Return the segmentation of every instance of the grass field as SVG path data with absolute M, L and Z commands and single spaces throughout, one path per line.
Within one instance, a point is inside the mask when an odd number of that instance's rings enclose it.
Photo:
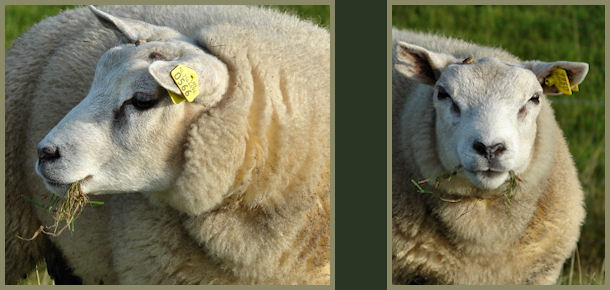
M 10 47 L 16 38 L 44 18 L 56 15 L 63 11 L 77 7 L 72 5 L 56 6 L 12 6 L 6 6 L 5 41 L 5 48 Z M 282 5 L 280 6 L 267 6 L 299 17 L 310 21 L 326 28 L 330 27 L 330 6 L 323 6 L 319 5 L 313 6 L 289 5 Z M 46 272 L 46 265 L 43 263 L 37 266 L 36 270 L 29 274 L 26 279 L 20 281 L 19 285 L 53 285 L 53 281 Z
M 580 87 L 581 91 L 571 96 L 563 95 L 551 97 L 558 122 L 563 129 L 573 155 L 586 196 L 586 207 L 587 215 L 578 246 L 579 255 L 565 264 L 560 284 L 604 284 L 605 234 L 604 226 L 605 214 L 604 178 L 605 170 L 605 126 L 604 63 L 605 55 L 604 6 L 392 6 L 392 23 L 395 27 L 442 34 L 490 46 L 501 47 L 525 60 L 536 59 L 546 61 L 565 60 L 587 62 L 590 66 L 588 75 Z

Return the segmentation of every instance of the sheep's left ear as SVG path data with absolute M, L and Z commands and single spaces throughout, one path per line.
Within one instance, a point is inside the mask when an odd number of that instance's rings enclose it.
M 147 39 L 153 25 L 143 22 L 114 16 L 98 9 L 90 5 L 89 8 L 102 25 L 113 30 L 117 35 L 120 38 L 125 42 L 129 43 L 133 43 L 140 39 Z
M 163 40 L 176 39 L 187 40 L 188 38 L 175 30 L 168 27 L 154 25 L 141 21 L 120 17 L 114 16 L 98 9 L 93 6 L 89 6 L 89 8 L 93 14 L 100 22 L 104 26 L 112 30 L 123 43 L 135 43 L 139 40 L 145 40 L 149 41 L 156 40 Z
M 554 62 L 528 61 L 523 63 L 523 66 L 533 71 L 541 85 L 545 94 L 551 95 L 562 94 L 555 86 L 550 86 L 546 85 L 545 80 L 546 78 L 550 77 L 552 70 L 558 68 L 565 70 L 571 87 L 574 87 L 582 82 L 587 75 L 589 67 L 587 63 L 579 62 L 560 61 Z
M 182 95 L 176 83 L 170 74 L 178 65 L 182 65 L 194 70 L 197 75 L 199 93 L 193 101 L 208 107 L 212 106 L 220 101 L 227 89 L 229 77 L 226 65 L 214 56 L 208 55 L 202 52 L 201 54 L 191 54 L 185 55 L 178 59 L 169 61 L 161 60 L 153 62 L 148 68 L 149 72 L 158 83 L 167 90 L 179 95 Z
M 397 62 L 394 67 L 399 72 L 408 77 L 425 84 L 433 86 L 447 66 L 458 61 L 452 56 L 447 54 L 430 51 L 423 47 L 408 43 L 402 42 L 398 42 L 395 49 Z

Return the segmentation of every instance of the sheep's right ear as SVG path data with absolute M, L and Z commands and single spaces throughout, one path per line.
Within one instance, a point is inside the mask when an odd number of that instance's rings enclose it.
M 456 59 L 452 56 L 447 54 L 432 52 L 422 47 L 404 42 L 398 42 L 396 49 L 396 58 L 398 61 L 395 65 L 395 69 L 406 76 L 428 85 L 434 85 L 440 76 L 441 72 L 450 64 L 455 63 Z
M 145 22 L 114 16 L 98 9 L 91 5 L 90 4 L 89 8 L 98 19 L 102 25 L 114 31 L 122 42 L 130 43 L 134 43 L 139 40 L 147 40 L 157 30 L 156 26 Z
M 187 54 L 175 60 L 158 60 L 149 65 L 148 70 L 158 84 L 177 95 L 181 95 L 180 90 L 172 78 L 170 73 L 179 65 L 183 65 L 195 71 L 197 75 L 199 88 L 199 95 L 192 101 L 208 107 L 211 107 L 221 100 L 227 89 L 229 77 L 226 65 L 213 56 L 201 52 L 197 53 Z
M 522 63 L 524 67 L 530 69 L 535 74 L 543 89 L 543 92 L 548 95 L 554 95 L 561 94 L 557 87 L 552 85 L 550 86 L 546 85 L 545 79 L 550 76 L 553 69 L 560 68 L 566 71 L 570 87 L 576 86 L 582 82 L 588 73 L 589 65 L 583 62 L 559 61 L 552 62 L 532 61 L 527 61 Z

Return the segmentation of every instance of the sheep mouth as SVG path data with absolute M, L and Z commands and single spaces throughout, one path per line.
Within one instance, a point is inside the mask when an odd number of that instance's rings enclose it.
M 507 173 L 507 171 L 498 171 L 489 169 L 487 170 L 475 171 L 471 171 L 473 174 L 481 176 L 488 178 L 493 178 L 498 177 L 502 175 Z
M 48 190 L 57 195 L 62 196 L 67 192 L 71 185 L 77 182 L 78 182 L 78 180 L 73 182 L 63 182 L 52 179 L 45 176 L 44 178 L 43 176 L 43 181 Z M 83 179 L 81 179 L 83 184 L 84 183 L 92 178 L 92 175 L 89 175 Z

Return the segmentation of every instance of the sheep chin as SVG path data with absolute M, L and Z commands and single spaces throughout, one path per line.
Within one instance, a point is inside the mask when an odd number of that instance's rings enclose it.
M 69 188 L 69 184 L 61 183 L 54 182 L 46 179 L 43 180 L 45 186 L 51 193 L 60 197 L 64 197 L 68 188 Z
M 465 174 L 475 187 L 485 190 L 494 190 L 496 189 L 506 182 L 506 180 L 510 177 L 508 171 L 474 171 L 464 170 Z

